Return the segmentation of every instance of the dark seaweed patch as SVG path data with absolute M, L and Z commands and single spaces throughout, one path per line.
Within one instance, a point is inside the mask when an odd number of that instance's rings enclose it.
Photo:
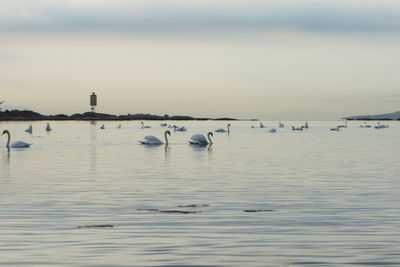
M 101 224 L 97 225 L 85 225 L 79 226 L 76 228 L 113 228 L 114 226 L 115 225 L 107 224 Z
M 246 209 L 248 210 L 244 210 L 244 212 L 272 212 L 275 210 L 267 209 Z
M 157 209 L 137 209 L 137 211 L 154 211 L 155 212 L 160 210 Z
M 197 213 L 201 213 L 198 211 L 190 211 L 174 210 L 161 210 L 158 212 L 165 213 L 175 213 L 184 214 Z
M 199 207 L 209 207 L 209 204 L 192 204 L 188 205 L 178 205 L 178 207 L 190 207 L 194 208 Z

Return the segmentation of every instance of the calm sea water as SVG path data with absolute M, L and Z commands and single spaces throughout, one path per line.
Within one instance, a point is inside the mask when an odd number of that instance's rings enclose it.
M 147 147 L 137 142 L 147 135 L 154 135 L 162 139 L 165 128 L 160 128 L 160 122 L 146 121 L 153 128 L 141 129 L 138 121 L 122 122 L 122 129 L 117 129 L 117 122 L 50 122 L 53 129 L 48 135 L 45 131 L 45 122 L 33 122 L 33 134 L 24 133 L 29 122 L 0 122 L 0 130 L 10 129 L 12 140 L 22 140 L 32 144 L 31 148 L 6 150 L 6 136 L 0 136 L 0 266 L 222 266 L 319 265 L 400 265 L 400 122 L 389 122 L 389 129 L 359 128 L 360 122 L 350 122 L 349 127 L 338 132 L 328 130 L 341 122 L 309 122 L 310 129 L 295 133 L 288 128 L 292 125 L 299 126 L 305 122 L 285 122 L 286 127 L 274 133 L 268 133 L 268 126 L 278 127 L 278 122 L 264 122 L 266 129 L 251 129 L 252 122 L 232 122 L 231 134 L 214 133 L 214 145 L 200 148 L 186 144 L 192 134 L 202 133 L 226 126 L 226 122 L 173 122 L 188 127 L 187 132 L 172 132 L 169 146 Z M 107 127 L 104 131 L 99 128 L 102 123 Z

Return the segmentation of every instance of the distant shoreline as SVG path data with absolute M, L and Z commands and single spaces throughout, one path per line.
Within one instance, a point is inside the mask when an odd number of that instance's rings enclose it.
M 361 115 L 355 116 L 345 117 L 342 119 L 351 120 L 372 121 L 376 121 L 378 120 L 383 121 L 383 120 L 387 121 L 392 120 L 400 120 L 400 111 L 398 111 L 396 112 L 383 114 L 373 115 Z
M 78 113 L 69 116 L 64 114 L 50 115 L 43 115 L 39 113 L 33 111 L 27 110 L 8 110 L 0 112 L 0 121 L 40 121 L 45 120 L 68 121 L 74 120 L 77 121 L 108 120 L 110 121 L 137 120 L 157 120 L 161 121 L 170 120 L 200 120 L 198 121 L 212 120 L 221 121 L 219 120 L 230 121 L 234 121 L 239 119 L 231 118 L 197 118 L 189 116 L 177 115 L 170 116 L 168 115 L 159 116 L 161 115 L 143 114 L 138 114 L 116 115 L 101 113 L 92 112 Z M 256 120 L 255 118 L 250 120 Z

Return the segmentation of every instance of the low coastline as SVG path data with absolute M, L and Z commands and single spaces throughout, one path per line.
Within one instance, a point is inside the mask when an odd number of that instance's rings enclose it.
M 172 115 L 174 116 L 164 115 L 138 114 L 114 115 L 110 114 L 91 112 L 80 113 L 76 113 L 72 115 L 59 114 L 55 115 L 43 115 L 37 112 L 32 111 L 28 110 L 8 110 L 0 112 L 0 121 L 32 121 L 53 120 L 58 121 L 83 120 L 108 120 L 112 121 L 133 120 L 158 120 L 162 121 L 169 120 L 177 120 L 175 121 L 184 120 L 216 120 L 233 121 L 239 119 L 229 118 L 197 118 L 189 116 L 179 115 Z

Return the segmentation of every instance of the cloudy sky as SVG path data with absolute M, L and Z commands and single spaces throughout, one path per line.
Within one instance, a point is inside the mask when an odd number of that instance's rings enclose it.
M 1 106 L 28 108 L 46 114 L 85 112 L 89 110 L 89 94 L 93 91 L 99 95 L 98 112 L 121 114 L 132 113 L 173 114 L 219 117 L 255 118 L 277 120 L 336 119 L 348 115 L 385 113 L 400 110 L 400 1 L 396 0 L 211 0 L 36 0 L 1 0 L 0 5 L 0 100 L 7 101 Z

